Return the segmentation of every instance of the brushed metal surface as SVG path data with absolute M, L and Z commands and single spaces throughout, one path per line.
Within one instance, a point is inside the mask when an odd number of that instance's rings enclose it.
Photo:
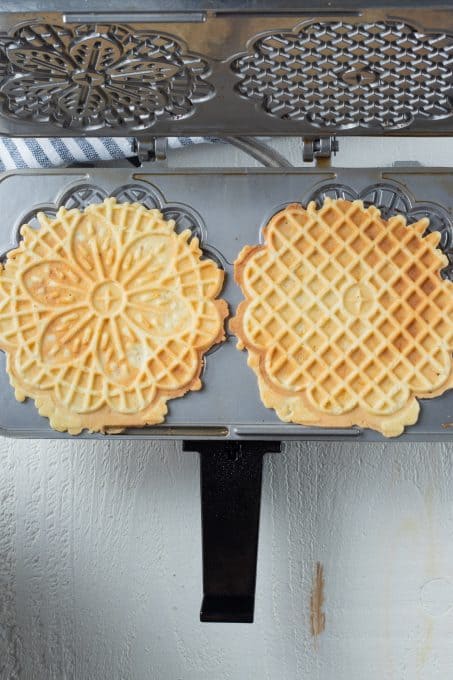
M 453 116 L 453 85 L 451 66 L 453 62 L 453 38 L 444 34 L 425 34 L 409 24 L 398 22 L 351 23 L 346 21 L 330 22 L 319 21 L 302 26 L 293 32 L 268 34 L 255 41 L 248 52 L 234 61 L 231 66 L 239 79 L 236 89 L 240 95 L 253 102 L 257 102 L 267 114 L 283 119 L 305 121 L 320 129 L 376 128 L 382 131 L 406 128 L 415 121 L 436 120 Z
M 337 168 L 315 169 L 205 169 L 164 168 L 131 170 L 101 168 L 84 171 L 79 170 L 19 171 L 4 175 L 0 184 L 0 198 L 3 214 L 0 229 L 0 252 L 4 253 L 17 242 L 19 226 L 25 221 L 32 221 L 37 209 L 52 213 L 58 205 L 81 206 L 114 193 L 119 200 L 139 200 L 152 207 L 160 207 L 168 217 L 175 216 L 180 228 L 190 228 L 200 237 L 202 246 L 207 255 L 216 259 L 226 272 L 226 280 L 222 296 L 228 301 L 232 314 L 242 296 L 232 277 L 232 263 L 244 245 L 261 241 L 261 229 L 271 216 L 287 203 L 297 201 L 321 200 L 327 195 L 362 199 L 380 205 L 387 216 L 396 211 L 405 213 L 412 222 L 426 214 L 431 216 L 433 227 L 441 229 L 443 249 L 452 260 L 453 219 L 452 215 L 453 173 L 451 169 L 433 168 L 343 169 Z M 202 377 L 203 389 L 169 402 L 169 417 L 160 427 L 131 430 L 114 437 L 139 439 L 204 437 L 228 438 L 336 439 L 337 431 L 299 427 L 281 422 L 273 411 L 265 408 L 259 398 L 256 377 L 246 364 L 246 353 L 236 351 L 234 337 L 209 352 Z M 4 368 L 5 356 L 0 354 L 0 432 L 14 436 L 51 438 L 68 436 L 50 430 L 47 419 L 41 418 L 30 400 L 23 404 L 16 402 Z M 451 440 L 453 432 L 449 425 L 453 420 L 453 391 L 433 400 L 421 400 L 421 414 L 418 424 L 407 429 L 401 440 Z M 343 434 L 365 441 L 382 441 L 382 436 L 372 431 L 349 428 Z M 82 435 L 81 438 L 100 439 L 103 435 Z M 449 267 L 444 271 L 451 276 Z
M 274 0 L 164 0 L 132 0 L 125 11 L 124 0 L 93 0 L 90 4 L 90 11 L 94 12 L 103 11 L 116 11 L 129 12 L 146 11 L 167 12 L 188 11 L 192 12 L 208 10 L 221 13 L 236 12 L 241 15 L 250 12 L 266 13 L 270 12 L 274 15 L 281 12 L 299 13 L 301 11 L 300 0 L 287 0 L 283 2 Z M 387 0 L 343 0 L 332 3 L 332 0 L 305 0 L 302 10 L 311 11 L 319 11 L 331 14 L 336 10 L 343 10 L 359 12 L 365 9 L 371 8 L 380 9 L 388 7 L 397 8 L 417 8 L 426 6 L 425 0 L 393 0 L 390 5 Z M 87 11 L 85 0 L 3 0 L 0 12 L 29 12 L 72 11 L 76 12 Z M 451 0 L 436 0 L 436 7 L 450 7 Z
M 176 5 L 140 13 L 140 3 L 120 12 L 102 2 L 83 11 L 77 3 L 68 3 L 60 12 L 52 1 L 44 9 L 38 4 L 21 8 L 8 3 L 12 11 L 0 11 L 0 132 L 13 136 L 107 135 L 265 135 L 374 134 L 442 135 L 453 132 L 452 101 L 453 16 L 444 2 L 428 8 L 419 3 L 398 3 L 394 7 L 381 3 L 346 3 L 326 11 L 321 2 L 316 11 L 307 6 L 297 12 L 290 3 L 271 12 L 265 3 L 249 5 L 255 9 L 237 12 L 234 5 L 200 7 L 188 2 L 184 13 L 177 12 Z
M 0 68 L 4 77 L 0 87 L 2 115 L 36 124 L 45 123 L 76 132 L 88 132 L 100 128 L 123 127 L 131 133 L 152 127 L 158 117 L 180 120 L 193 114 L 196 103 L 211 98 L 215 89 L 204 79 L 209 67 L 202 58 L 190 53 L 174 38 L 155 32 L 136 34 L 127 26 L 112 24 L 103 26 L 87 24 L 74 27 L 53 24 L 31 23 L 19 27 L 12 36 L 0 41 Z

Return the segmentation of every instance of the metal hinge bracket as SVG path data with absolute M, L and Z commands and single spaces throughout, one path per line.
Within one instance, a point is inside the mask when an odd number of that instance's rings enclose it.
M 141 164 L 149 162 L 165 162 L 167 159 L 167 151 L 168 141 L 166 137 L 144 136 L 146 137 L 134 138 L 134 151 L 140 163 Z
M 335 136 L 327 136 L 329 137 L 307 138 L 303 138 L 303 158 L 304 162 L 312 162 L 317 159 L 330 158 L 338 152 L 339 148 L 339 143 Z

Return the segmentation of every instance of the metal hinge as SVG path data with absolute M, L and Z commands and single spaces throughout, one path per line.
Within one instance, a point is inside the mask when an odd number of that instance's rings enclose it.
M 330 137 L 306 138 L 303 139 L 303 158 L 304 162 L 312 162 L 316 159 L 326 158 L 330 158 L 338 152 L 339 148 L 339 143 L 335 136 L 328 136 Z
M 140 164 L 151 162 L 165 162 L 167 159 L 167 153 L 168 141 L 166 137 L 143 136 L 134 140 L 134 151 Z M 303 138 L 303 158 L 304 162 L 313 162 L 313 160 L 330 158 L 338 152 L 339 148 L 339 143 L 335 136 L 311 138 Z M 250 138 L 232 138 L 228 137 L 227 140 L 249 153 L 266 165 L 281 167 L 292 165 L 280 156 L 277 152 L 271 149 L 272 157 L 269 161 L 269 148 L 263 161 L 262 147 L 267 146 L 256 140 L 250 141 Z M 261 154 L 257 155 L 257 148 Z
M 167 160 L 167 148 L 168 142 L 166 137 L 151 137 L 142 137 L 134 139 L 134 151 L 140 163 L 140 164 L 148 162 L 163 162 Z

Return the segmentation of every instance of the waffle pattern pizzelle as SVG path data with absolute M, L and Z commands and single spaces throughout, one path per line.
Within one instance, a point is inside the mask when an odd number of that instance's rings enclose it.
M 266 227 L 264 245 L 244 248 L 235 263 L 235 276 L 246 298 L 239 306 L 230 326 L 239 339 L 238 346 L 249 351 L 248 362 L 257 375 L 263 404 L 274 409 L 282 420 L 303 424 L 336 427 L 358 425 L 375 429 L 387 436 L 396 436 L 418 419 L 419 405 L 417 398 L 435 397 L 453 386 L 452 356 L 453 346 L 453 283 L 441 278 L 440 271 L 447 263 L 447 258 L 437 247 L 441 234 L 434 232 L 424 235 L 429 222 L 426 218 L 408 226 L 401 214 L 384 221 L 375 206 L 365 208 L 362 202 L 327 198 L 320 209 L 312 202 L 306 208 L 293 203 L 272 218 Z
M 33 397 L 41 415 L 48 417 L 54 429 L 76 434 L 83 430 L 113 432 L 129 426 L 142 426 L 162 422 L 167 411 L 166 400 L 199 388 L 203 354 L 214 344 L 224 339 L 224 319 L 227 313 L 226 302 L 215 299 L 223 284 L 223 273 L 212 260 L 202 259 L 198 241 L 188 229 L 177 235 L 174 220 L 166 221 L 158 209 L 149 210 L 137 203 L 117 203 L 113 197 L 101 203 L 90 205 L 84 210 L 60 208 L 54 219 L 39 213 L 39 229 L 24 225 L 21 229 L 22 239 L 17 248 L 9 253 L 0 273 L 0 348 L 7 352 L 7 369 L 18 400 Z

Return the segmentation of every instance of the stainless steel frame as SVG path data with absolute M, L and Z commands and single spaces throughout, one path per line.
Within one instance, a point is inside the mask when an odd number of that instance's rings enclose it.
M 356 198 L 379 205 L 386 217 L 396 212 L 405 213 L 412 221 L 429 214 L 432 228 L 442 233 L 441 246 L 453 263 L 453 219 L 449 207 L 453 193 L 453 170 L 424 168 L 352 169 L 243 168 L 205 169 L 169 168 L 155 163 L 131 173 L 127 168 L 108 169 L 104 168 L 39 171 L 17 171 L 3 176 L 0 182 L 0 200 L 3 212 L 3 224 L 12 226 L 0 232 L 0 252 L 4 253 L 17 243 L 19 226 L 26 221 L 33 223 L 33 216 L 39 209 L 51 213 L 60 205 L 74 207 L 101 200 L 111 193 L 119 200 L 138 200 L 151 207 L 159 207 L 167 216 L 175 218 L 180 228 L 190 228 L 200 239 L 203 249 L 225 269 L 226 280 L 222 296 L 228 301 L 232 314 L 242 295 L 232 278 L 232 263 L 243 245 L 258 242 L 262 237 L 261 228 L 283 205 L 295 201 L 323 200 L 325 196 Z M 128 431 L 114 437 L 148 439 L 161 438 L 184 439 L 250 440 L 335 439 L 342 437 L 358 441 L 378 441 L 383 439 L 377 432 L 357 428 L 335 429 L 308 428 L 281 422 L 273 411 L 264 407 L 259 397 L 256 378 L 246 364 L 246 353 L 236 351 L 234 336 L 208 354 L 202 378 L 203 390 L 169 402 L 169 414 L 164 425 Z M 50 430 L 47 419 L 39 415 L 32 402 L 18 403 L 15 399 L 4 368 L 5 356 L 0 354 L 0 432 L 12 436 L 55 438 L 70 436 Z M 452 438 L 453 404 L 450 391 L 434 400 L 423 400 L 419 422 L 403 435 L 402 440 L 448 440 Z M 449 266 L 443 274 L 453 279 L 453 268 Z M 103 435 L 82 435 L 97 439 Z
M 17 242 L 20 223 L 33 221 L 36 210 L 54 211 L 58 205 L 81 206 L 113 193 L 120 200 L 137 200 L 158 208 L 198 236 L 203 249 L 226 270 L 225 296 L 233 313 L 241 293 L 232 281 L 232 262 L 244 244 L 257 242 L 268 218 L 289 201 L 322 201 L 325 196 L 357 198 L 380 206 L 384 215 L 402 212 L 412 221 L 426 214 L 442 236 L 441 245 L 451 261 L 443 274 L 453 280 L 453 169 L 444 168 L 297 169 L 240 135 L 302 135 L 311 139 L 305 150 L 313 152 L 316 138 L 326 135 L 445 135 L 453 133 L 453 1 L 441 0 L 426 8 L 426 0 L 393 0 L 391 6 L 381 0 L 342 0 L 341 9 L 324 0 L 286 0 L 283 8 L 273 0 L 131 0 L 125 13 L 123 0 L 91 0 L 89 11 L 82 0 L 3 0 L 0 10 L 0 132 L 11 136 L 130 135 L 141 138 L 140 154 L 161 156 L 149 136 L 212 134 L 228 138 L 270 167 L 263 169 L 169 169 L 157 161 L 132 173 L 126 168 L 14 172 L 0 177 L 3 224 L 11 227 L 0 231 L 0 253 L 4 254 Z M 282 422 L 260 402 L 255 377 L 232 337 L 208 354 L 202 378 L 205 388 L 172 402 L 165 425 L 128 431 L 114 437 L 146 439 L 184 439 L 183 449 L 201 453 L 204 589 L 201 621 L 253 621 L 262 457 L 265 452 L 280 451 L 280 440 L 309 439 L 376 441 L 384 439 L 372 430 L 307 428 Z M 0 434 L 19 437 L 63 438 L 70 435 L 54 432 L 29 401 L 20 405 L 9 386 L 2 353 L 0 357 Z M 445 441 L 453 438 L 453 401 L 451 391 L 433 400 L 422 400 L 420 419 L 400 439 Z M 320 139 L 321 148 L 336 149 L 329 139 Z
M 442 247 L 453 259 L 453 226 L 450 205 L 453 192 L 453 171 L 446 169 L 295 169 L 277 155 L 268 156 L 248 135 L 302 135 L 309 139 L 335 135 L 445 135 L 453 133 L 453 16 L 450 0 L 438 0 L 433 7 L 419 0 L 399 0 L 390 5 L 379 0 L 344 0 L 340 10 L 324 0 L 310 0 L 302 7 L 294 0 L 277 7 L 270 0 L 182 1 L 133 0 L 125 12 L 121 0 L 94 0 L 88 12 L 84 2 L 49 0 L 4 0 L 0 9 L 0 132 L 12 136 L 134 135 L 143 151 L 154 147 L 151 138 L 172 135 L 212 134 L 225 137 L 271 167 L 264 169 L 169 169 L 157 161 L 134 173 L 125 168 L 84 170 L 22 171 L 1 176 L 0 185 L 4 222 L 15 227 L 0 233 L 0 252 L 4 253 L 16 243 L 19 223 L 32 220 L 37 208 L 52 212 L 56 204 L 79 205 L 113 193 L 122 201 L 132 198 L 157 206 L 196 232 L 210 256 L 215 257 L 228 273 L 224 293 L 233 311 L 240 294 L 232 279 L 232 263 L 243 244 L 258 241 L 261 226 L 285 203 L 330 195 L 357 196 L 381 206 L 387 212 L 397 209 L 412 219 L 428 213 L 433 227 L 442 230 Z M 166 425 L 124 433 L 121 438 L 310 439 L 346 437 L 363 440 L 380 440 L 378 433 L 356 429 L 324 430 L 281 423 L 259 400 L 255 377 L 246 366 L 246 357 L 235 350 L 233 337 L 207 357 L 203 390 L 172 402 Z M 13 436 L 58 437 L 30 404 L 16 403 L 3 368 L 0 372 L 0 430 Z M 419 422 L 404 435 L 404 439 L 449 439 L 453 412 L 449 394 L 425 403 Z
M 50 1 L 30 3 L 4 2 L 0 14 L 0 132 L 10 135 L 190 135 L 195 134 L 234 135 L 407 134 L 441 135 L 453 132 L 452 102 L 453 15 L 446 0 L 428 8 L 421 2 L 344 2 L 340 11 L 321 1 L 312 7 L 289 1 L 282 10 L 265 2 L 246 2 L 240 11 L 236 2 L 220 3 L 175 2 L 162 4 L 135 2 L 124 12 L 117 2 L 97 2 L 87 11 L 83 3 Z M 350 47 L 338 48 L 343 34 Z

